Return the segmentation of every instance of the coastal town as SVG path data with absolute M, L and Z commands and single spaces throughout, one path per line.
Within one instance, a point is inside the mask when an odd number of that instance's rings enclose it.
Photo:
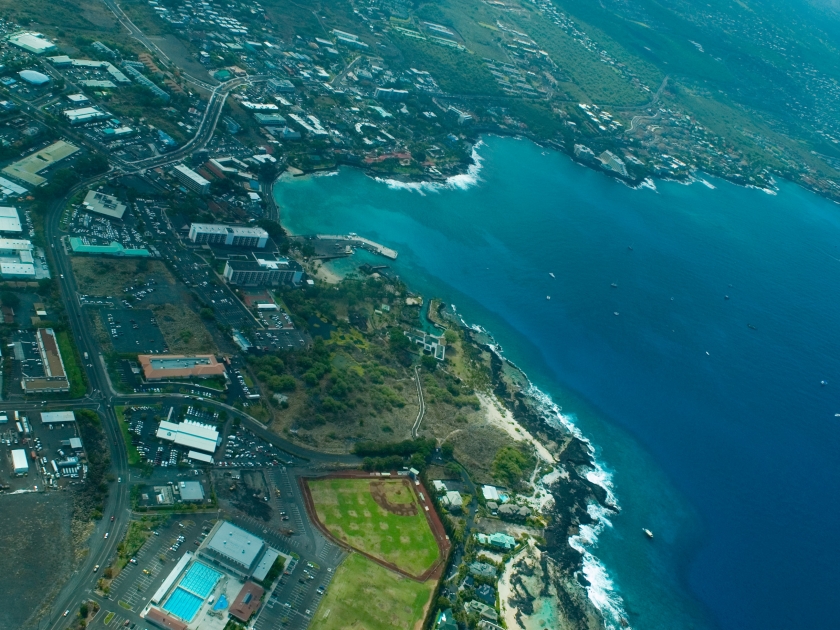
M 632 187 L 656 187 L 657 180 L 702 181 L 716 177 L 773 192 L 780 178 L 797 182 L 831 199 L 840 199 L 840 158 L 834 158 L 837 87 L 804 65 L 797 69 L 825 109 L 798 102 L 791 112 L 820 138 L 820 150 L 800 147 L 745 108 L 736 108 L 738 133 L 726 135 L 712 115 L 649 63 L 635 63 L 547 0 L 525 3 L 492 0 L 439 7 L 396 0 L 354 0 L 311 9 L 289 3 L 83 0 L 84 27 L 39 5 L 0 20 L 0 333 L 3 343 L 0 401 L 0 499 L 8 561 L 2 585 L 21 605 L 0 614 L 0 626 L 12 628 L 339 629 L 355 617 L 371 628 L 498 629 L 629 627 L 627 618 L 593 603 L 583 565 L 601 515 L 618 511 L 587 441 L 560 420 L 560 412 L 529 396 L 530 383 L 483 329 L 466 325 L 453 308 L 408 286 L 394 269 L 398 248 L 369 234 L 289 233 L 274 187 L 348 167 L 387 181 L 432 182 L 444 187 L 473 167 L 482 135 L 525 137 Z M 346 278 L 329 270 L 331 261 L 362 258 Z

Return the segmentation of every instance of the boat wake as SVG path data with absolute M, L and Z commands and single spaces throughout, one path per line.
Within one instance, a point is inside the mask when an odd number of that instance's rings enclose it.
M 455 175 L 447 178 L 441 182 L 430 181 L 412 182 L 407 182 L 391 179 L 375 177 L 375 181 L 386 184 L 390 188 L 396 190 L 405 190 L 411 192 L 416 192 L 422 195 L 429 193 L 437 193 L 447 189 L 454 190 L 466 190 L 481 183 L 479 175 L 483 160 L 477 150 L 484 144 L 480 140 L 473 148 L 471 155 L 472 163 L 468 168 L 466 173 Z

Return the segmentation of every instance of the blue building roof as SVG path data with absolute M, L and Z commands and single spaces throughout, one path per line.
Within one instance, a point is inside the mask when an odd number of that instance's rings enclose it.
M 50 77 L 42 73 L 32 70 L 24 70 L 19 72 L 19 76 L 25 81 L 33 85 L 44 85 L 50 81 Z

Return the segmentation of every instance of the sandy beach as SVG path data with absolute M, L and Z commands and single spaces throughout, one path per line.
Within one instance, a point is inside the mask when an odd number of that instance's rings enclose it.
M 477 396 L 485 413 L 488 423 L 500 428 L 510 435 L 515 441 L 526 441 L 533 445 L 538 456 L 547 463 L 553 464 L 555 459 L 545 446 L 520 424 L 514 418 L 510 411 L 503 407 L 490 395 L 486 393 L 478 393 Z

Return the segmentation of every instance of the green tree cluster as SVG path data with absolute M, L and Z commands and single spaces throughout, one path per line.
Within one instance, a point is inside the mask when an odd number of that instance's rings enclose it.
M 512 488 L 516 488 L 524 478 L 528 476 L 536 463 L 535 457 L 531 454 L 517 447 L 511 446 L 500 448 L 494 459 L 492 466 L 492 473 L 494 478 Z

